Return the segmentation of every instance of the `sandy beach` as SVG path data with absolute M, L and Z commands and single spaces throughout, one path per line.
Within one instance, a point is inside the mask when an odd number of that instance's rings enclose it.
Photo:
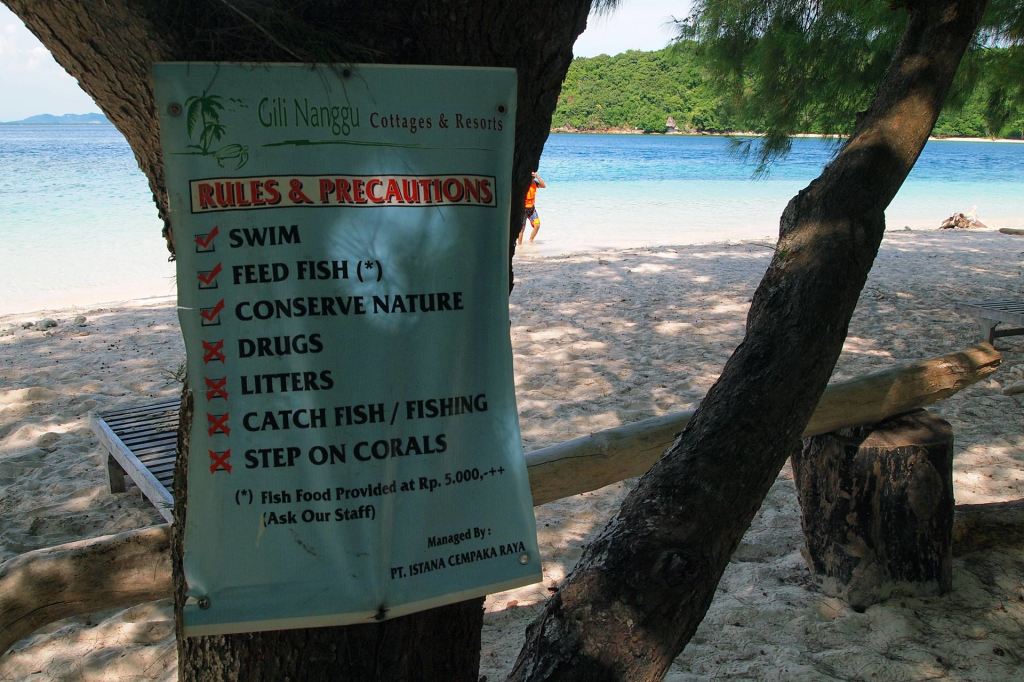
M 609 250 L 552 257 L 527 249 L 515 259 L 516 285 L 511 298 L 512 341 L 521 424 L 526 451 L 610 427 L 697 406 L 742 336 L 749 300 L 771 256 L 771 243 L 749 241 Z M 858 613 L 815 588 L 800 553 L 802 536 L 795 488 L 787 465 L 728 567 L 705 621 L 666 678 L 673 681 L 723 678 L 769 680 L 1007 680 L 1024 678 L 1024 547 L 985 550 L 955 559 L 953 593 L 932 599 L 894 599 Z M 108 492 L 104 453 L 87 425 L 90 413 L 178 395 L 183 346 L 171 297 L 102 306 L 89 306 L 0 316 L 0 561 L 37 548 L 161 523 L 162 519 L 134 488 L 121 495 Z M 834 378 L 840 379 L 962 349 L 980 340 L 976 324 L 953 309 L 956 301 L 1024 296 L 1024 239 L 991 231 L 897 230 L 887 235 L 858 307 Z M 21 642 L 0 659 L 0 680 L 174 680 L 177 666 L 171 605 L 164 600 L 54 623 Z M 1024 335 L 997 340 L 1004 359 L 997 373 L 931 408 L 951 424 L 955 433 L 954 486 L 958 504 L 1024 498 L 1024 391 Z M 491 682 L 504 679 L 522 644 L 524 628 L 577 559 L 589 537 L 609 520 L 632 483 L 628 481 L 536 508 L 544 568 L 544 582 L 488 597 L 480 673 Z

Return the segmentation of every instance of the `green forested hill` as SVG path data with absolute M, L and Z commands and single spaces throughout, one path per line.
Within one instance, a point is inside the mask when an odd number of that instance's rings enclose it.
M 698 132 L 759 131 L 758 121 L 741 118 L 730 106 L 725 93 L 710 81 L 691 45 L 683 45 L 652 52 L 630 51 L 617 55 L 575 59 L 569 68 L 552 122 L 553 128 L 586 131 L 617 129 L 641 129 L 645 131 L 663 132 L 668 117 L 672 117 L 680 131 Z M 984 75 L 958 106 L 948 106 L 936 125 L 935 134 L 944 136 L 1001 137 L 1021 137 L 1024 126 L 1024 111 L 1019 107 L 1010 110 L 999 130 L 989 131 L 983 114 L 986 102 L 993 96 Z M 847 131 L 825 129 L 810 119 L 802 133 L 842 133 Z
M 589 130 L 616 128 L 639 128 L 651 131 L 663 131 L 668 116 L 672 116 L 680 129 L 715 130 L 729 127 L 731 122 L 723 119 L 721 99 L 714 91 L 691 52 L 667 48 L 656 52 L 629 51 L 612 57 L 605 55 L 574 60 L 565 79 L 552 126 Z

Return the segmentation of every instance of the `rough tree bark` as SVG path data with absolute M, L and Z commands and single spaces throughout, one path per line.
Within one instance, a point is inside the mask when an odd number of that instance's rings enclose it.
M 127 139 L 147 177 L 164 224 L 168 248 L 173 251 L 173 227 L 167 220 L 167 199 L 150 80 L 151 65 L 158 61 L 362 62 L 516 67 L 520 74 L 512 196 L 525 196 L 530 171 L 536 168 L 576 37 L 584 30 L 591 0 L 558 0 L 545 6 L 543 22 L 518 5 L 467 0 L 407 0 L 388 3 L 358 0 L 301 3 L 243 0 L 200 3 L 184 0 L 108 0 L 104 2 L 3 0 L 86 90 Z M 303 679 L 420 679 L 477 680 L 482 600 L 471 601 L 377 625 L 179 640 L 180 676 L 184 679 L 256 680 Z M 176 492 L 177 527 L 183 527 L 188 493 L 181 484 Z M 179 609 L 181 601 L 180 538 L 176 538 L 173 551 Z M 508 226 L 511 249 L 522 217 L 514 211 Z M 492 264 L 494 268 L 511 268 L 511 260 Z M 185 411 L 181 423 L 189 424 L 191 412 Z
M 913 166 L 930 133 L 963 54 L 978 25 L 985 2 L 977 0 L 905 1 L 909 19 L 901 43 L 870 107 L 835 160 L 789 203 L 782 216 L 777 251 L 752 301 L 745 337 L 682 435 L 625 500 L 616 518 L 602 531 L 530 627 L 511 680 L 659 680 L 699 626 L 730 557 L 788 456 L 793 452 L 841 350 L 851 315 L 884 232 L 884 211 Z

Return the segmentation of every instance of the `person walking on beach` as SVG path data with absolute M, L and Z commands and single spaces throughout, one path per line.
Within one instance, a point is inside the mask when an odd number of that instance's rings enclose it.
M 525 202 L 524 220 L 518 237 L 517 244 L 522 244 L 527 223 L 531 223 L 532 231 L 529 240 L 530 244 L 533 242 L 539 230 L 541 222 L 535 203 L 537 189 L 547 187 L 544 181 L 535 170 L 532 174 L 531 183 L 527 192 Z

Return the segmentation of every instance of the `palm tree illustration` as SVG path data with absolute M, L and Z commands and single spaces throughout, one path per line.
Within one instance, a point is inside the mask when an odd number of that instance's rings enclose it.
M 220 147 L 214 147 L 226 135 L 226 126 L 220 122 L 219 116 L 224 107 L 220 96 L 207 94 L 204 90 L 203 95 L 190 97 L 185 101 L 186 115 L 186 126 L 189 140 L 191 141 L 199 125 L 199 135 L 198 144 L 189 144 L 186 148 L 196 150 L 194 153 L 205 156 L 213 156 L 220 167 L 224 167 L 226 161 L 232 160 L 236 162 L 236 169 L 241 168 L 248 160 L 248 148 L 238 144 L 227 144 Z

